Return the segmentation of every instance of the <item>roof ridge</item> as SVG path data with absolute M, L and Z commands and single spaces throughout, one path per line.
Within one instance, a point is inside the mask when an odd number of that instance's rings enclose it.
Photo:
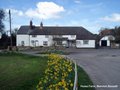
M 84 28 L 81 26 L 51 26 L 47 25 L 49 26 L 42 26 L 45 27 L 65 27 L 66 29 L 66 27 L 70 28 L 74 27 L 72 28 Z M 24 26 L 29 27 L 29 25 L 28 25 L 23 25 L 19 27 L 26 27 Z M 39 26 L 34 26 L 37 27 L 41 27 Z
M 89 38 L 87 39 L 92 38 L 90 39 L 94 38 L 94 34 L 89 31 L 88 30 L 81 26 L 77 27 L 79 26 L 75 27 L 77 26 L 58 26 L 60 27 L 56 26 L 44 26 L 43 29 L 44 30 L 40 30 L 39 26 L 36 26 L 32 29 L 30 29 L 29 25 L 24 25 L 19 28 L 21 29 L 19 29 L 17 34 L 21 34 L 28 35 L 28 31 L 29 33 L 29 35 L 77 35 L 77 38 L 78 36 L 80 40 L 81 36 L 84 36 L 84 38 Z

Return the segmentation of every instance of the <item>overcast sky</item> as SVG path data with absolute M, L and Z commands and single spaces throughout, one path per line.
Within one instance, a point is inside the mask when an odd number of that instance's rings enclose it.
M 97 34 L 101 27 L 112 28 L 116 26 L 120 26 L 120 0 L 0 0 L 0 8 L 3 8 L 8 14 L 8 10 L 11 9 L 12 17 L 12 28 L 20 27 L 22 25 L 29 25 L 29 21 L 32 20 L 33 20 L 34 25 L 40 25 L 40 22 L 43 21 L 44 26 L 57 26 L 82 26 L 90 31 Z M 9 27 L 8 21 L 8 17 L 6 14 L 5 26 L 6 24 L 6 30 L 9 30 L 8 25 Z

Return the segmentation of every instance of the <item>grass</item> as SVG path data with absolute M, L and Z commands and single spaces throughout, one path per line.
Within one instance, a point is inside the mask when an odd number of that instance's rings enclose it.
M 46 57 L 38 57 L 26 55 L 13 53 L 7 53 L 1 54 L 0 52 L 0 90 L 36 90 L 36 87 L 40 79 L 44 76 L 44 72 L 47 67 L 47 62 L 48 58 Z M 93 84 L 89 77 L 88 76 L 84 71 L 84 70 L 79 67 L 78 68 L 78 85 L 80 90 L 94 90 L 94 88 L 85 89 L 87 88 L 81 88 L 80 85 L 91 85 Z
M 57 54 L 64 55 L 68 55 L 70 53 L 60 50 L 50 50 L 41 52 L 37 53 L 39 54 Z
M 0 90 L 35 90 L 36 86 L 38 83 L 40 78 L 44 75 L 44 71 L 46 67 L 47 59 L 47 57 L 37 57 L 25 55 L 19 54 L 0 54 Z
M 89 77 L 83 69 L 79 67 L 77 67 L 78 71 L 78 90 L 95 90 L 95 88 L 89 88 L 91 87 L 86 88 L 80 87 L 80 85 L 84 85 L 88 86 L 89 85 L 93 85 L 93 83 Z

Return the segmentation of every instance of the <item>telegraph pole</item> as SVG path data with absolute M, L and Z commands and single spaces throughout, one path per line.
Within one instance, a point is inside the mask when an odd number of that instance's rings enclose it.
M 9 9 L 9 19 L 10 31 L 10 50 L 12 50 L 12 38 L 11 25 L 11 11 Z

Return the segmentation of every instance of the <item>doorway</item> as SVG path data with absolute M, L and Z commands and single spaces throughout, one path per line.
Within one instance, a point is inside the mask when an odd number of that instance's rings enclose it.
M 107 46 L 107 40 L 102 40 L 101 42 L 101 46 Z

